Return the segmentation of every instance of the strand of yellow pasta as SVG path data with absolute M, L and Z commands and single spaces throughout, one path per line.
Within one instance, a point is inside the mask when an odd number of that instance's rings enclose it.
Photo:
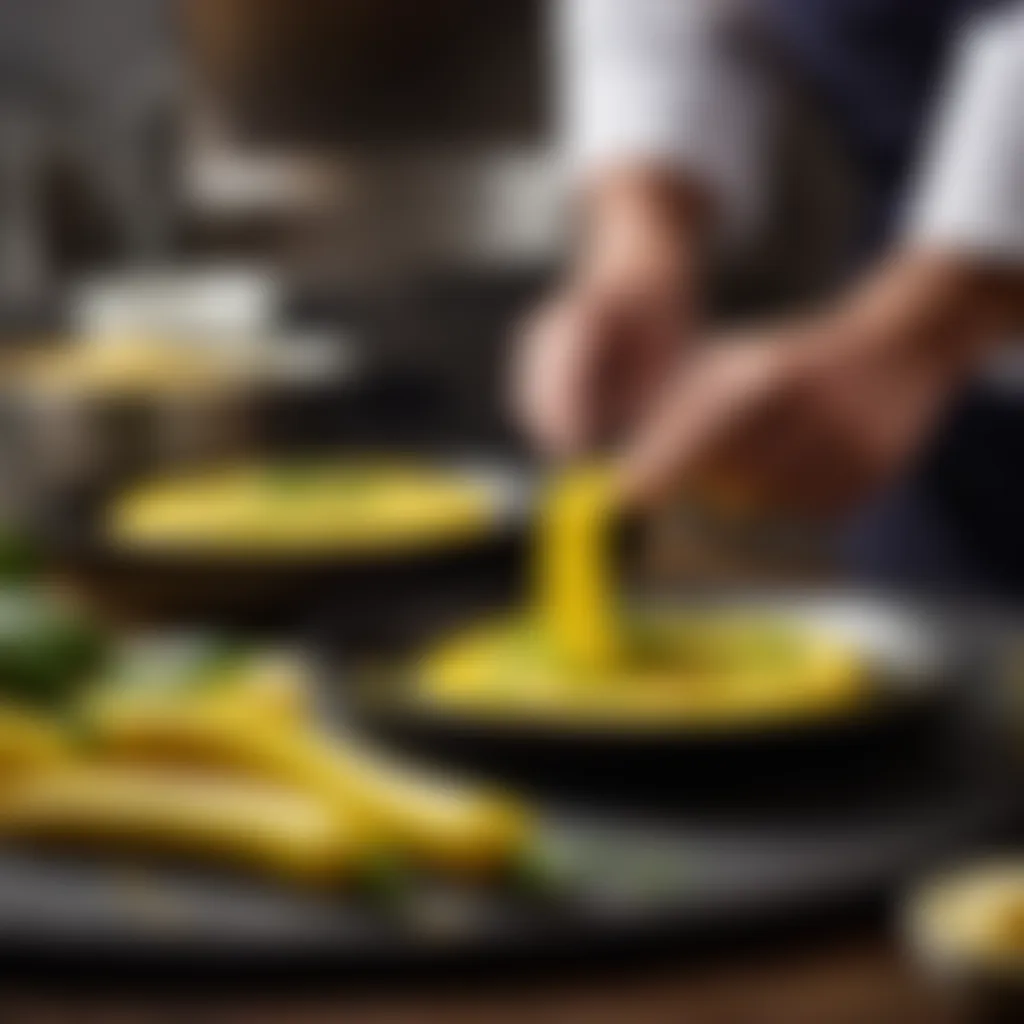
M 622 655 L 623 641 L 610 554 L 610 534 L 616 509 L 616 485 L 611 471 L 602 467 L 586 467 L 570 471 L 553 484 L 544 504 L 539 538 L 536 604 L 544 627 L 559 654 L 572 665 L 599 672 L 616 663 Z

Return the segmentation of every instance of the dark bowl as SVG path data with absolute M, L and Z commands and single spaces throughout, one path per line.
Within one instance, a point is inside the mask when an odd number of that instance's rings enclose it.
M 957 718 L 959 693 L 971 670 L 967 651 L 941 617 L 909 604 L 863 595 L 798 595 L 780 593 L 712 598 L 716 605 L 734 609 L 761 608 L 812 627 L 828 628 L 861 648 L 873 674 L 874 698 L 862 709 L 754 724 L 709 728 L 678 722 L 638 727 L 475 715 L 470 712 L 427 707 L 408 698 L 409 677 L 400 670 L 380 673 L 335 661 L 349 714 L 370 732 L 400 746 L 462 766 L 472 766 L 571 794 L 595 791 L 637 794 L 643 801 L 708 805 L 739 799 L 754 805 L 783 794 L 833 803 L 874 783 L 890 785 L 894 770 L 909 767 L 924 776 L 939 769 L 947 743 L 947 727 Z
M 253 629 L 300 627 L 319 617 L 325 607 L 334 610 L 340 639 L 345 644 L 378 630 L 380 623 L 404 618 L 408 610 L 478 588 L 478 580 L 506 595 L 515 589 L 522 564 L 532 489 L 526 474 L 508 466 L 463 462 L 456 464 L 493 491 L 497 512 L 493 528 L 475 537 L 405 550 L 334 553 L 296 557 L 222 556 L 187 551 L 131 550 L 117 547 L 106 539 L 103 526 L 114 493 L 107 489 L 64 506 L 48 521 L 35 524 L 55 571 L 118 621 L 151 625 L 201 625 Z

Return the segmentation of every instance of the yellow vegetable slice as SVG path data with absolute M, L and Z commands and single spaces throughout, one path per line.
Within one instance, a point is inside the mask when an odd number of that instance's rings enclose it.
M 351 816 L 346 820 L 333 808 L 310 796 L 241 781 L 186 775 L 131 766 L 77 765 L 25 778 L 9 787 L 0 797 L 0 835 L 59 841 L 171 854 L 245 868 L 296 883 L 325 884 L 353 876 L 367 863 L 371 850 L 366 832 Z
M 276 727 L 265 722 L 250 721 L 241 728 L 237 719 L 199 707 L 158 710 L 139 709 L 102 722 L 97 737 L 101 751 L 124 758 L 210 765 L 297 789 L 321 799 L 344 819 L 354 815 L 368 824 L 384 843 L 433 868 L 460 873 L 485 873 L 503 868 L 526 846 L 533 832 L 531 818 L 519 803 L 501 794 L 419 777 L 410 770 L 381 760 L 348 739 L 342 740 L 320 733 Z
M 619 661 L 623 645 L 619 627 L 619 615 L 608 549 L 611 523 L 615 508 L 615 481 L 608 469 L 590 467 L 570 472 L 553 484 L 544 504 L 538 550 L 538 589 L 536 604 L 554 646 L 571 667 L 600 671 Z
M 328 552 L 404 551 L 473 539 L 488 532 L 495 523 L 497 510 L 492 489 L 455 471 L 397 461 L 327 462 L 303 464 L 238 465 L 158 479 L 125 494 L 114 506 L 109 528 L 113 542 L 130 548 L 197 552 L 231 557 L 298 556 Z
M 933 960 L 959 968 L 1018 977 L 1024 965 L 1024 864 L 1011 858 L 982 862 L 929 881 L 913 898 L 908 908 L 908 930 L 918 946 Z
M 9 705 L 0 707 L 0 773 L 5 777 L 11 773 L 50 768 L 66 759 L 68 752 L 66 738 L 56 725 L 36 714 Z
M 181 686 L 152 686 L 115 683 L 106 687 L 100 686 L 87 700 L 83 708 L 84 722 L 94 729 L 104 720 L 115 720 L 120 716 L 178 706 L 199 707 L 242 723 L 257 720 L 281 724 L 297 725 L 308 719 L 309 713 L 308 669 L 298 660 L 281 653 L 259 652 L 231 663 L 214 677 L 204 679 L 200 686 L 191 686 L 186 678 Z
M 205 699 L 214 707 L 223 706 L 237 708 L 239 714 L 252 716 L 270 722 L 298 724 L 308 719 L 310 713 L 309 668 L 299 660 L 282 653 L 265 653 L 261 652 L 245 660 L 239 665 L 228 670 L 225 678 L 214 681 Z
M 236 360 L 232 362 L 208 350 L 203 351 L 165 338 L 125 335 L 77 339 L 74 343 L 47 347 L 16 360 L 10 369 L 22 387 L 43 395 L 62 395 L 111 396 L 154 399 L 163 396 L 213 394 L 223 386 L 257 379 L 259 371 Z

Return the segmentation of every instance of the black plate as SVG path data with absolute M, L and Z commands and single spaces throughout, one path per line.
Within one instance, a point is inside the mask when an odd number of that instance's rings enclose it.
M 479 580 L 506 596 L 518 589 L 532 489 L 527 475 L 511 466 L 450 459 L 444 464 L 463 470 L 492 490 L 498 514 L 493 529 L 481 536 L 450 544 L 401 552 L 374 552 L 299 558 L 217 557 L 179 552 L 121 550 L 106 540 L 103 527 L 111 500 L 119 491 L 104 491 L 81 498 L 62 509 L 54 521 L 36 525 L 57 568 L 120 621 L 154 624 L 201 624 L 250 628 L 291 627 L 308 622 L 320 608 L 332 607 L 354 636 L 401 615 L 403 609 L 472 590 Z
M 735 938 L 750 929 L 785 928 L 888 895 L 915 873 L 1010 829 L 1019 819 L 1018 783 L 1001 766 L 963 763 L 940 779 L 905 782 L 877 800 L 799 813 L 776 808 L 772 815 L 639 814 L 635 811 L 548 808 L 549 828 L 580 853 L 579 877 L 568 894 L 549 904 L 476 891 L 420 891 L 402 912 L 374 910 L 339 897 L 305 897 L 269 886 L 177 870 L 4 853 L 0 858 L 0 963 L 61 961 L 120 971 L 138 964 L 167 971 L 274 971 L 325 970 L 333 977 L 423 968 L 463 971 L 486 964 L 506 967 L 588 956 Z
M 662 725 L 592 725 L 487 716 L 426 706 L 407 697 L 408 680 L 401 673 L 384 675 L 379 684 L 352 666 L 340 665 L 349 711 L 366 729 L 392 743 L 462 765 L 500 771 L 521 780 L 550 782 L 569 792 L 591 790 L 598 781 L 604 787 L 651 790 L 652 781 L 713 801 L 735 793 L 833 786 L 844 780 L 857 784 L 864 775 L 881 776 L 909 757 L 926 759 L 942 749 L 950 699 L 958 679 L 969 669 L 966 637 L 957 637 L 956 618 L 913 602 L 862 594 L 798 594 L 778 592 L 685 599 L 679 605 L 762 611 L 814 628 L 826 629 L 862 649 L 873 675 L 876 697 L 861 711 L 764 724 L 709 729 L 680 722 Z
M 894 893 L 913 874 L 1018 826 L 1022 808 L 1019 761 L 1011 756 L 999 687 L 1002 660 L 992 639 L 964 660 L 962 674 L 949 684 L 946 727 L 929 763 L 907 753 L 882 779 L 865 775 L 843 787 L 821 784 L 816 802 L 780 795 L 768 802 L 749 787 L 746 801 L 694 807 L 679 779 L 645 807 L 634 796 L 624 801 L 592 781 L 590 798 L 567 801 L 540 787 L 532 792 L 550 837 L 568 849 L 578 865 L 573 882 L 557 899 L 539 901 L 496 891 L 417 889 L 404 909 L 372 908 L 341 896 L 302 896 L 277 887 L 187 871 L 4 851 L 0 856 L 0 963 L 68 963 L 121 972 L 134 965 L 169 971 L 288 973 L 321 969 L 332 977 L 423 968 L 461 971 L 487 964 L 505 967 L 611 953 L 617 957 L 654 945 L 672 948 L 819 917 Z

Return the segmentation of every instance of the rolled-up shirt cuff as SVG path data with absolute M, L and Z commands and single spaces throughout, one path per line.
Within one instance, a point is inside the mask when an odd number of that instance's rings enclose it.
M 752 112 L 723 112 L 720 119 L 703 103 L 676 102 L 669 111 L 659 110 L 657 102 L 649 102 L 635 85 L 615 96 L 608 87 L 605 110 L 622 112 L 588 133 L 571 139 L 569 149 L 570 171 L 579 178 L 591 177 L 610 167 L 632 163 L 674 169 L 698 185 L 711 198 L 719 238 L 724 245 L 738 244 L 754 232 L 761 213 L 761 192 L 748 146 L 751 142 L 750 134 L 739 143 L 732 136 L 741 121 L 752 119 Z
M 904 237 L 912 245 L 962 253 L 1003 262 L 1024 263 L 1024 5 L 1015 5 L 1010 13 L 987 18 L 964 35 L 945 93 L 940 98 L 935 126 L 917 179 L 911 191 Z
M 756 80 L 756 69 L 745 64 L 730 49 L 730 33 L 744 30 L 745 5 L 723 0 L 692 0 L 676 7 L 676 0 L 639 0 L 628 5 L 621 0 L 569 0 L 567 23 L 563 25 L 562 109 L 563 135 L 571 173 L 576 177 L 593 177 L 606 168 L 630 163 L 658 165 L 684 173 L 707 193 L 713 205 L 718 238 L 725 247 L 739 245 L 755 231 L 763 210 L 763 177 L 761 165 L 767 108 L 765 84 Z

